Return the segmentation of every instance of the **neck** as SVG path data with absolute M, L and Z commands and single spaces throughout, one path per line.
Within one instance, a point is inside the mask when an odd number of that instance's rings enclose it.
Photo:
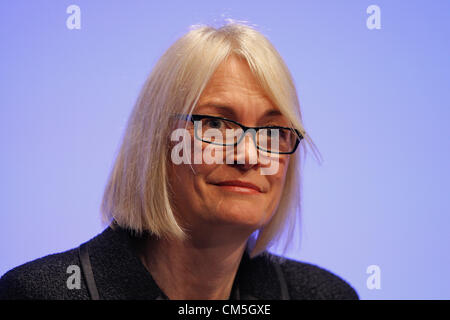
M 229 298 L 233 284 L 249 235 L 248 233 L 236 233 L 236 230 L 227 230 L 227 232 L 221 232 L 210 230 L 210 232 L 202 232 L 196 237 L 192 232 L 187 240 L 173 240 L 148 238 L 141 251 L 141 259 L 158 285 L 171 300 L 183 299 L 208 300 L 221 300 Z M 224 237 L 218 237 L 221 233 Z

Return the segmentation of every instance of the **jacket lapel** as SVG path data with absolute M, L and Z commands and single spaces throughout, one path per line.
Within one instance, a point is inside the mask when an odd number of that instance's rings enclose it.
M 133 249 L 133 242 L 135 238 L 125 229 L 115 226 L 114 230 L 109 227 L 87 243 L 93 271 L 99 294 L 101 299 L 136 300 L 164 300 L 169 299 L 158 286 Z M 273 265 L 265 256 L 259 256 L 251 259 L 246 251 L 240 263 L 233 285 L 230 300 L 264 300 L 279 299 L 281 289 L 276 277 Z

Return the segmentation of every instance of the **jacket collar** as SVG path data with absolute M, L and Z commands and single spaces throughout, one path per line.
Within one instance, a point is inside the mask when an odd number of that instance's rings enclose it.
M 140 300 L 168 299 L 166 295 L 158 286 L 133 249 L 133 242 L 138 239 L 130 232 L 115 225 L 113 230 L 110 226 L 100 234 L 88 242 L 89 252 L 95 280 L 101 299 Z M 281 289 L 277 281 L 274 281 L 274 269 L 268 259 L 260 256 L 251 259 L 246 251 L 240 263 L 233 285 L 230 299 L 237 300 L 277 299 Z

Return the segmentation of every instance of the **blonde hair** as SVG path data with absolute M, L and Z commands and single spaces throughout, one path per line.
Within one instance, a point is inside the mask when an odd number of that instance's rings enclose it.
M 101 208 L 102 222 L 109 224 L 113 221 L 122 227 L 132 230 L 137 233 L 148 232 L 158 237 L 183 239 L 186 235 L 176 220 L 171 204 L 168 177 L 168 138 L 172 129 L 169 115 L 179 113 L 191 114 L 203 90 L 217 67 L 229 56 L 233 54 L 245 59 L 258 82 L 270 99 L 291 122 L 293 127 L 300 131 L 304 138 L 300 141 L 299 150 L 291 158 L 282 195 L 277 209 L 270 222 L 257 232 L 250 247 L 250 240 L 247 247 L 252 257 L 261 253 L 288 228 L 285 249 L 292 238 L 295 226 L 301 210 L 300 154 L 305 156 L 308 144 L 317 156 L 316 147 L 304 129 L 296 89 L 289 71 L 276 49 L 264 36 L 253 28 L 241 23 L 231 22 L 219 28 L 207 26 L 196 26 L 173 44 L 158 61 L 145 83 L 129 118 L 122 142 L 104 192 Z

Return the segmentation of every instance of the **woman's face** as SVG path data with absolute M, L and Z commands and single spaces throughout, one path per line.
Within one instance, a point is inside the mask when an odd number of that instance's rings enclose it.
M 245 144 L 245 150 L 234 155 L 235 159 L 240 158 L 243 164 L 227 164 L 225 160 L 221 163 L 207 164 L 203 160 L 201 164 L 184 164 L 176 165 L 172 163 L 169 167 L 169 177 L 176 213 L 182 225 L 191 229 L 196 226 L 212 227 L 223 226 L 231 226 L 252 232 L 269 222 L 277 207 L 283 190 L 286 173 L 289 162 L 289 155 L 271 155 L 272 162 L 262 161 L 259 156 L 257 163 L 249 161 L 250 157 L 259 154 L 250 135 L 246 135 L 244 139 L 240 144 Z M 217 69 L 201 96 L 192 114 L 211 115 L 231 119 L 250 127 L 269 125 L 289 126 L 289 122 L 279 111 L 266 96 L 252 74 L 246 62 L 233 55 Z M 262 170 L 274 165 L 273 161 L 278 161 L 278 168 L 270 174 L 262 174 Z M 190 144 L 199 143 L 203 149 L 212 145 L 199 141 L 195 142 L 194 133 Z M 255 187 L 250 188 L 237 185 L 236 181 L 248 183 Z M 192 127 L 192 123 L 187 124 Z

